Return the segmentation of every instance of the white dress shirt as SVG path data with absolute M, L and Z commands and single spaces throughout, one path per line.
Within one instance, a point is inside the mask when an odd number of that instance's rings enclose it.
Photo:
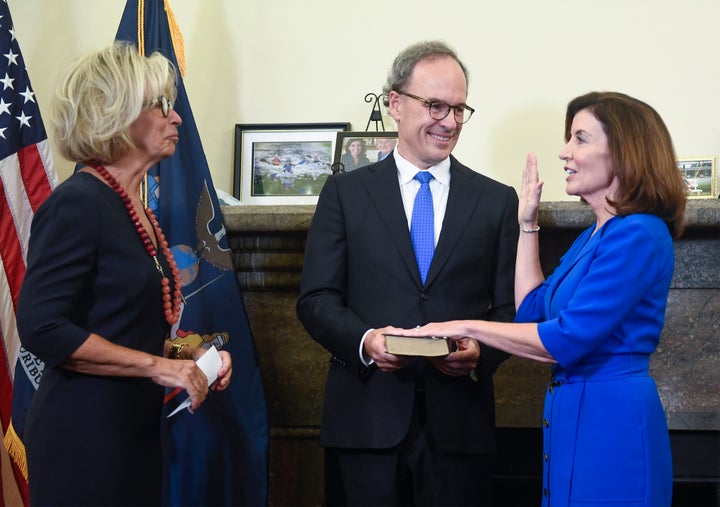
M 434 244 L 437 245 L 441 230 L 447 203 L 450 180 L 450 161 L 449 156 L 438 164 L 427 169 L 434 177 L 429 183 L 433 200 L 434 224 Z M 420 182 L 414 179 L 415 175 L 421 170 L 402 157 L 395 148 L 393 153 L 398 169 L 398 179 L 404 207 L 408 223 L 408 230 L 410 230 L 414 202 L 417 192 L 421 186 Z
M 437 246 L 446 210 L 450 180 L 450 161 L 449 156 L 438 164 L 427 169 L 434 177 L 429 183 L 433 200 L 434 226 L 434 244 Z M 412 215 L 415 197 L 422 184 L 413 178 L 420 170 L 400 155 L 396 146 L 393 153 L 398 171 L 398 179 L 404 208 L 408 224 L 408 231 L 411 227 Z M 360 344 L 359 353 L 361 362 L 369 367 L 374 361 L 364 355 L 364 342 L 369 332 L 375 329 L 369 329 L 363 336 Z

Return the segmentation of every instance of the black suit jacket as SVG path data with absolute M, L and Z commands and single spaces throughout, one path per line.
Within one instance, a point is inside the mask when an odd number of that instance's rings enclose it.
M 420 280 L 401 197 L 394 156 L 362 169 L 330 177 L 322 190 L 308 234 L 297 314 L 312 338 L 332 353 L 326 387 L 320 443 L 326 446 L 352 448 L 388 448 L 398 444 L 408 431 L 418 376 L 424 377 L 429 431 L 438 448 L 453 452 L 478 453 L 494 452 L 494 404 L 492 374 L 507 355 L 492 348 L 482 346 L 477 382 L 468 377 L 454 378 L 441 373 L 425 360 L 393 373 L 385 373 L 373 367 L 365 368 L 359 358 L 359 344 L 366 330 L 390 325 L 407 328 L 430 322 L 458 319 L 479 319 L 511 321 L 514 315 L 514 264 L 518 234 L 517 215 L 518 198 L 515 190 L 468 169 L 451 156 L 451 179 L 444 223 L 424 287 Z

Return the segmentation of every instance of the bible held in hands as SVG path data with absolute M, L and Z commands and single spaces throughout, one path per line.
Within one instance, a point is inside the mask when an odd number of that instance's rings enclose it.
M 420 356 L 429 357 L 443 356 L 449 354 L 452 350 L 452 343 L 447 338 L 430 336 L 414 337 L 384 334 L 386 349 L 387 352 L 395 355 Z

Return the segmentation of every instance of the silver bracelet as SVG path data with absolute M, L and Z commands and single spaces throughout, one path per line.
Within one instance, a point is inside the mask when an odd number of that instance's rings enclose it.
M 538 233 L 540 230 L 540 226 L 535 226 L 535 227 L 531 229 L 521 228 L 522 232 L 527 233 Z

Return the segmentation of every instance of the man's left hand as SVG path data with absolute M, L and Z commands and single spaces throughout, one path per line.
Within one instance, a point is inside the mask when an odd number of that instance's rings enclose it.
M 454 342 L 458 349 L 446 356 L 429 358 L 430 361 L 438 370 L 447 375 L 455 377 L 460 377 L 469 375 L 477 366 L 480 356 L 480 347 L 478 341 L 468 338 L 464 338 Z

